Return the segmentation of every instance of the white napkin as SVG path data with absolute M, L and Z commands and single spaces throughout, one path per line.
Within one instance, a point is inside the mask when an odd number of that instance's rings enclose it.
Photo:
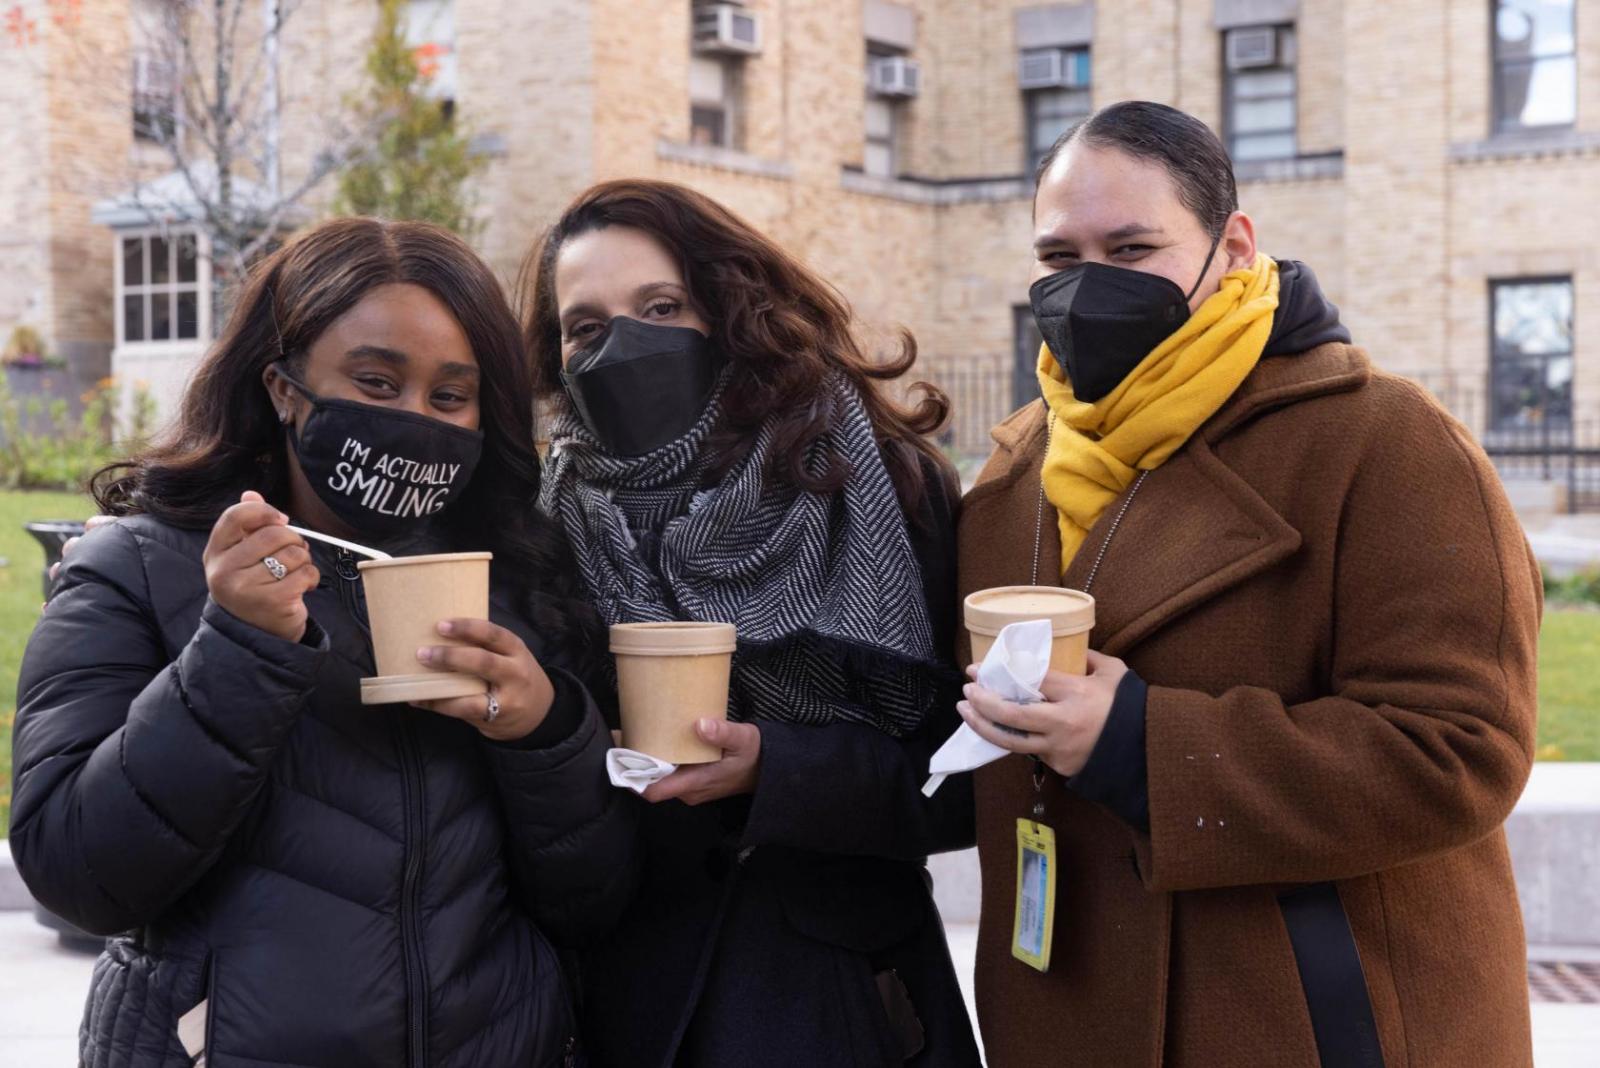
M 612 786 L 629 789 L 641 794 L 651 785 L 677 770 L 676 765 L 634 750 L 618 747 L 609 749 L 606 755 L 606 767 Z
M 1048 619 L 1009 624 L 1003 628 L 978 669 L 978 684 L 1003 699 L 1019 704 L 1031 704 L 1044 699 L 1039 687 L 1049 667 L 1053 634 L 1052 624 Z M 924 795 L 932 797 L 948 774 L 969 771 L 1008 755 L 1008 751 L 984 739 L 963 722 L 930 760 L 930 776 L 923 788 Z

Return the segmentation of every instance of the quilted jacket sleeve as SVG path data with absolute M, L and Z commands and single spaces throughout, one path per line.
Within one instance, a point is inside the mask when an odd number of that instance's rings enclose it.
M 20 672 L 14 739 L 14 791 L 10 837 L 19 872 L 39 902 L 89 931 L 108 934 L 143 925 L 161 914 L 213 865 L 267 778 L 268 769 L 316 682 L 327 644 L 314 627 L 305 644 L 289 643 L 242 622 L 208 599 L 195 634 L 174 658 L 169 656 L 152 609 L 149 582 L 138 536 L 121 523 L 89 535 L 64 568 L 56 590 L 28 645 Z
M 507 817 L 513 868 L 522 902 L 547 936 L 557 943 L 578 944 L 611 928 L 633 895 L 639 867 L 635 839 L 636 808 L 628 803 L 632 796 L 611 786 L 603 766 L 611 738 L 592 699 L 577 678 L 560 669 L 546 666 L 557 693 L 555 704 L 576 719 L 576 728 L 546 747 L 488 744 L 490 759 Z

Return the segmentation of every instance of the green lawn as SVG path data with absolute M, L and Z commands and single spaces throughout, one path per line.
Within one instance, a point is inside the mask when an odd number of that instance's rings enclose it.
M 1538 757 L 1543 760 L 1600 761 L 1600 610 L 1564 609 L 1548 608 L 1541 634 L 1540 657 L 1540 713 Z
M 7 561 L 0 569 L 0 837 L 8 828 L 11 791 L 11 734 L 18 667 L 28 638 L 42 602 L 41 571 L 44 557 L 36 541 L 21 528 L 24 522 L 51 519 L 82 519 L 94 513 L 93 502 L 80 494 L 0 491 L 0 557 Z
M 11 731 L 18 664 L 41 603 L 40 574 L 43 558 L 38 545 L 21 529 L 24 522 L 42 519 L 79 519 L 94 513 L 92 504 L 85 496 L 57 493 L 0 492 L 0 554 L 8 563 L 0 569 L 0 837 L 5 834 L 9 819 L 11 756 Z M 1600 761 L 1600 611 L 1552 607 L 1547 613 L 1541 639 L 1539 757 L 1547 760 Z

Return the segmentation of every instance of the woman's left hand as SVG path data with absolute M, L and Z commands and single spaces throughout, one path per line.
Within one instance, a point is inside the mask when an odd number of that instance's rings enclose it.
M 642 798 L 652 803 L 675 799 L 694 805 L 754 791 L 759 775 L 761 737 L 759 728 L 752 724 L 701 718 L 695 725 L 696 736 L 707 743 L 721 748 L 724 752 L 722 759 L 710 763 L 685 765 L 646 789 Z
M 1039 688 L 1046 700 L 1024 706 L 1008 702 L 974 682 L 964 688 L 966 699 L 956 706 L 968 726 L 986 740 L 1013 753 L 1036 756 L 1062 777 L 1070 777 L 1082 771 L 1107 721 L 1118 686 L 1129 668 L 1122 660 L 1092 651 L 1088 652 L 1088 674 L 1080 676 L 1048 671 Z M 976 668 L 969 668 L 969 676 L 976 678 Z M 1026 733 L 1012 733 L 1000 727 Z
M 468 722 L 490 740 L 506 742 L 524 738 L 544 722 L 555 696 L 552 683 L 523 641 L 510 630 L 484 620 L 456 619 L 440 622 L 438 632 L 467 644 L 459 646 L 421 647 L 416 654 L 419 662 L 448 671 L 478 676 L 489 684 L 488 694 L 413 703 L 419 707 Z M 491 723 L 487 718 L 490 695 L 498 704 L 499 711 Z

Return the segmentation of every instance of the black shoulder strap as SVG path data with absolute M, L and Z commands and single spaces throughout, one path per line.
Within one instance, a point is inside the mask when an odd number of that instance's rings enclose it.
M 1335 884 L 1328 881 L 1299 888 L 1278 897 L 1302 983 L 1322 1068 L 1383 1068 L 1384 1063 L 1369 994 L 1355 940 Z

